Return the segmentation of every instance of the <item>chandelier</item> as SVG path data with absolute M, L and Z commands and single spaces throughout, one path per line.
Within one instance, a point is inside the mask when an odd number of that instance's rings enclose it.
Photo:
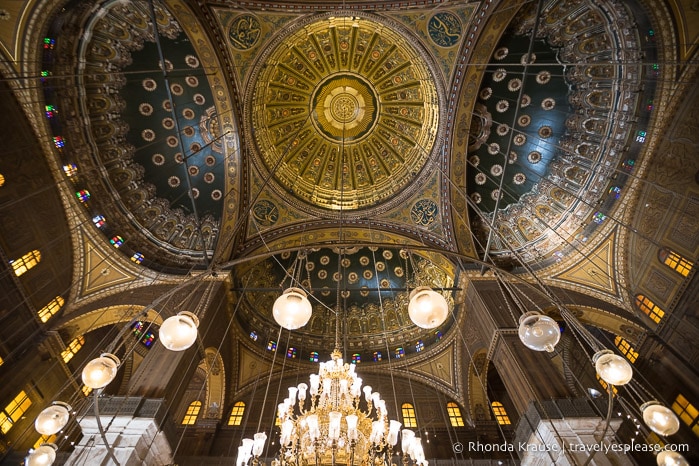
M 355 372 L 355 365 L 344 363 L 339 350 L 335 349 L 331 355 L 331 360 L 321 363 L 317 374 L 311 374 L 309 384 L 303 383 L 288 388 L 289 395 L 278 407 L 278 423 L 280 427 L 280 449 L 278 458 L 271 462 L 273 466 L 326 465 L 357 465 L 389 466 L 400 435 L 403 464 L 427 465 L 420 439 L 412 430 L 406 429 L 400 431 L 401 423 L 395 420 L 388 420 L 385 400 L 369 386 L 362 386 L 362 380 Z M 244 441 L 237 460 L 237 466 L 247 464 L 251 458 L 254 464 L 259 463 L 259 453 L 255 456 L 254 441 Z
M 278 415 L 281 427 L 280 441 L 281 447 L 279 462 L 283 465 L 292 464 L 344 464 L 351 465 L 357 462 L 363 464 L 391 464 L 392 449 L 397 443 L 401 423 L 394 420 L 388 421 L 385 400 L 369 386 L 362 387 L 362 380 L 355 372 L 355 364 L 345 364 L 338 349 L 332 352 L 332 360 L 320 364 L 319 373 L 310 375 L 310 387 L 304 383 L 289 388 L 289 396 L 278 406 Z M 419 442 L 414 442 L 412 454 L 414 460 L 423 464 L 424 454 Z M 360 406 L 362 393 L 365 401 L 364 409 Z

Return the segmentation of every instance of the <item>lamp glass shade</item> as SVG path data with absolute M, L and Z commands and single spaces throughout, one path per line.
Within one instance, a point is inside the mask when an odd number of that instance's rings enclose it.
M 664 450 L 657 454 L 656 459 L 658 466 L 689 466 L 689 462 L 685 459 L 683 455 L 675 451 L 668 450 Z
M 667 436 L 675 434 L 680 429 L 680 423 L 678 418 L 672 410 L 655 401 L 650 401 L 641 405 L 640 409 L 642 413 L 643 419 L 647 426 L 656 433 L 663 436 Z
M 298 288 L 288 288 L 278 297 L 273 306 L 273 316 L 276 322 L 282 327 L 288 330 L 294 330 L 306 325 L 312 314 L 312 306 L 305 292 Z
M 197 337 L 197 328 L 199 324 L 198 318 L 192 312 L 182 311 L 176 315 L 168 318 L 162 323 L 159 332 L 159 339 L 166 348 L 172 351 L 184 351 L 193 345 Z
M 56 446 L 52 444 L 47 444 L 45 443 L 33 450 L 25 459 L 25 466 L 48 466 L 52 465 L 56 458 Z
M 627 383 L 632 379 L 633 373 L 633 369 L 627 360 L 610 350 L 604 350 L 597 352 L 593 357 L 593 361 L 597 372 L 602 379 L 606 382 L 613 385 L 623 385 Z
M 440 294 L 427 287 L 416 287 L 410 294 L 410 300 L 408 306 L 408 311 L 410 319 L 416 326 L 427 329 L 431 329 L 439 326 L 445 321 L 448 315 L 449 311 L 448 305 L 445 298 Z
M 116 376 L 120 361 L 115 355 L 108 353 L 104 353 L 99 357 L 88 362 L 83 369 L 82 374 L 83 383 L 88 387 L 94 389 L 102 388 L 109 384 Z
M 57 433 L 65 427 L 69 420 L 71 407 L 63 402 L 53 402 L 55 403 L 40 412 L 35 421 L 35 428 L 38 433 L 49 436 Z
M 526 347 L 536 351 L 542 351 L 553 352 L 555 346 L 558 342 L 560 338 L 560 329 L 558 323 L 550 317 L 541 314 L 535 311 L 525 313 L 519 318 L 519 338 Z

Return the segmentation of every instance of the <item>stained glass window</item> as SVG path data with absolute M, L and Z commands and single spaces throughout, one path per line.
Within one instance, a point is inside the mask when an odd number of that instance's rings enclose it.
M 100 215 L 98 215 L 93 217 L 93 222 L 97 228 L 100 228 L 104 226 L 106 222 L 104 216 Z
M 422 340 L 418 340 L 415 345 L 415 348 L 416 352 L 421 352 L 424 348 L 424 344 Z
M 62 136 L 54 136 L 53 139 L 54 144 L 57 149 L 61 149 L 65 146 L 65 142 Z
M 123 245 L 124 241 L 122 237 L 118 235 L 116 235 L 110 239 L 110 243 L 116 248 L 118 248 Z
M 88 190 L 80 190 L 75 193 L 79 201 L 83 203 L 87 202 L 90 199 L 91 195 Z
M 314 351 L 312 352 L 311 352 L 309 357 L 309 361 L 314 362 L 318 362 L 319 360 L 319 353 Z
M 354 353 L 352 356 L 352 364 L 359 364 L 361 361 L 361 355 L 358 353 Z
M 276 341 L 272 340 L 268 341 L 267 350 L 272 351 L 276 351 L 276 347 L 277 345 Z
M 397 347 L 395 351 L 395 358 L 400 358 L 404 357 L 405 353 L 403 347 Z
M 374 362 L 377 362 L 382 360 L 382 353 L 379 351 L 373 353 L 373 358 Z
M 253 341 L 257 341 L 258 340 L 258 336 L 256 332 L 255 331 L 251 331 L 249 335 L 250 337 Z
M 63 170 L 66 175 L 66 176 L 71 177 L 76 175 L 78 170 L 76 165 L 72 163 L 64 165 L 63 166 Z
M 134 335 L 145 347 L 150 348 L 155 340 L 155 333 L 148 329 L 148 325 L 141 321 L 136 321 L 132 326 L 132 331 Z
M 608 391 L 609 384 L 605 381 L 603 380 L 599 374 L 597 374 L 596 377 L 605 392 L 609 392 Z M 612 386 L 612 390 L 613 394 L 615 394 L 619 391 L 617 389 L 613 384 Z
M 144 255 L 143 254 L 139 252 L 135 252 L 131 258 L 132 261 L 137 264 L 141 264 L 142 263 L 144 259 Z
M 297 352 L 296 348 L 290 347 L 287 351 L 287 358 L 290 358 L 295 359 L 297 356 Z

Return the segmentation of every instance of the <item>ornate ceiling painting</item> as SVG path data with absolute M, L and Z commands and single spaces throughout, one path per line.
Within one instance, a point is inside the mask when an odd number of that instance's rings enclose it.
M 429 159 L 439 131 L 439 109 L 438 84 L 424 54 L 419 53 L 418 44 L 407 34 L 400 34 L 372 17 L 326 16 L 307 20 L 290 32 L 278 36 L 266 49 L 253 73 L 246 123 L 246 136 L 255 142 L 257 168 L 263 176 L 270 173 L 274 179 L 273 188 L 293 195 L 307 205 L 331 211 L 347 212 L 372 207 L 387 201 L 404 198 L 408 184 L 418 176 Z
M 91 33 L 87 40 L 76 45 L 84 65 L 77 76 L 86 91 L 78 97 L 91 123 L 89 133 L 83 133 L 78 122 L 69 120 L 64 130 L 65 143 L 77 157 L 81 169 L 88 174 L 91 169 L 109 173 L 108 183 L 103 184 L 89 176 L 74 181 L 91 192 L 92 212 L 103 217 L 98 226 L 108 238 L 118 238 L 125 250 L 142 253 L 147 263 L 156 267 L 175 268 L 204 264 L 213 253 L 221 229 L 229 234 L 235 221 L 238 165 L 237 133 L 222 75 L 209 43 L 183 3 L 172 1 L 169 5 L 172 10 L 158 7 L 159 45 L 155 40 L 149 20 L 150 12 L 146 4 L 136 3 L 131 7 L 118 3 L 110 4 L 103 15 L 87 24 Z M 51 65 L 53 74 L 72 75 L 70 61 L 57 58 Z M 108 209 L 104 202 L 108 198 L 114 199 L 119 209 Z M 47 87 L 44 92 L 49 99 L 53 99 L 53 88 Z M 219 247 L 230 248 L 230 244 L 222 242 Z M 92 159 L 90 147 L 97 148 Z M 181 25 L 171 11 L 181 18 Z M 223 206 L 224 194 L 228 202 Z
M 621 66 L 607 65 L 608 57 L 624 53 L 637 40 L 615 30 L 613 26 L 630 22 L 627 14 L 620 8 L 607 17 L 592 3 L 585 3 L 581 10 L 568 3 L 560 2 L 546 8 L 529 58 L 528 39 L 533 26 L 534 10 L 530 7 L 525 8 L 511 25 L 511 32 L 494 49 L 479 89 L 469 132 L 466 184 L 473 215 L 473 228 L 479 248 L 486 249 L 503 265 L 513 258 L 513 250 L 521 259 L 538 266 L 556 264 L 569 250 L 581 248 L 607 216 L 594 214 L 598 199 L 610 203 L 607 191 L 613 169 L 626 155 L 624 143 L 632 130 L 627 122 L 638 101 L 636 90 L 640 86 L 641 66 L 627 65 L 624 71 L 625 83 L 617 93 L 612 91 L 613 84 L 622 73 Z M 623 173 L 612 188 L 621 190 L 627 178 Z M 498 228 L 491 232 L 493 220 Z
M 298 277 L 301 286 L 309 291 L 314 314 L 307 325 L 289 335 L 289 345 L 297 349 L 300 354 L 308 354 L 313 350 L 329 354 L 335 346 L 336 306 L 338 295 L 342 304 L 339 319 L 343 343 L 350 352 L 361 352 L 367 357 L 377 352 L 388 358 L 387 344 L 393 347 L 399 341 L 421 341 L 423 345 L 420 349 L 404 347 L 407 356 L 439 342 L 454 323 L 450 318 L 438 328 L 427 330 L 414 326 L 407 313 L 408 290 L 420 285 L 449 290 L 455 285 L 448 269 L 441 269 L 439 264 L 398 248 L 356 247 L 350 249 L 326 248 L 312 249 L 299 255 L 285 252 L 249 267 L 236 269 L 236 291 L 240 292 L 243 306 L 237 306 L 237 318 L 244 331 L 273 327 L 272 306 L 281 289 L 290 286 L 290 277 Z M 262 347 L 266 347 L 268 340 L 262 338 L 257 343 Z M 246 293 L 245 289 L 257 290 L 253 293 Z

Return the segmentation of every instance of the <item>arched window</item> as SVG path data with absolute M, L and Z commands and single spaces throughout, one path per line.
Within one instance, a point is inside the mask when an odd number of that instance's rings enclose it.
M 377 362 L 382 360 L 382 353 L 379 351 L 373 353 L 373 358 L 374 362 Z
M 464 425 L 463 419 L 461 413 L 459 406 L 454 402 L 447 402 L 447 410 L 451 425 L 451 426 L 456 427 L 463 427 Z
M 352 356 L 352 364 L 359 364 L 361 361 L 361 355 L 358 353 L 354 353 Z
M 402 346 L 395 349 L 395 358 L 399 359 L 405 356 L 405 352 Z
M 184 425 L 191 425 L 195 424 L 200 410 L 202 405 L 201 401 L 193 401 L 188 407 L 181 424 Z
M 511 422 L 502 403 L 497 401 L 493 401 L 491 405 L 492 410 L 498 424 L 503 425 L 510 425 Z
M 421 352 L 424 348 L 424 344 L 422 340 L 418 340 L 415 345 L 415 348 L 416 352 Z
M 665 313 L 663 310 L 653 303 L 653 301 L 641 294 L 636 295 L 636 306 L 652 319 L 654 322 L 659 323 L 663 317 Z
M 67 364 L 73 357 L 82 347 L 84 345 L 85 341 L 83 336 L 79 336 L 70 342 L 65 350 L 61 354 L 62 358 Z
M 21 276 L 40 262 L 41 258 L 41 254 L 39 250 L 34 250 L 25 254 L 18 259 L 10 261 L 16 276 Z
M 41 321 L 45 323 L 46 322 L 61 309 L 65 301 L 61 296 L 58 296 L 37 312 Z
M 267 347 L 267 350 L 272 351 L 276 351 L 276 347 L 277 345 L 276 341 L 272 340 L 269 340 Z
M 405 428 L 417 428 L 417 422 L 415 410 L 412 404 L 408 403 L 403 403 L 401 407 L 402 414 L 403 420 L 403 424 Z
M 311 362 L 318 362 L 319 360 L 319 353 L 315 351 L 314 351 L 310 353 L 309 360 Z
M 245 408 L 245 403 L 242 401 L 238 401 L 233 405 L 228 422 L 228 426 L 237 426 L 241 425 Z
M 661 248 L 658 255 L 660 261 L 683 276 L 688 276 L 693 266 L 692 262 L 678 253 L 667 248 Z
M 635 362 L 639 355 L 639 353 L 635 351 L 628 341 L 618 335 L 615 339 L 615 344 L 622 354 L 624 354 L 631 363 L 635 363 Z

